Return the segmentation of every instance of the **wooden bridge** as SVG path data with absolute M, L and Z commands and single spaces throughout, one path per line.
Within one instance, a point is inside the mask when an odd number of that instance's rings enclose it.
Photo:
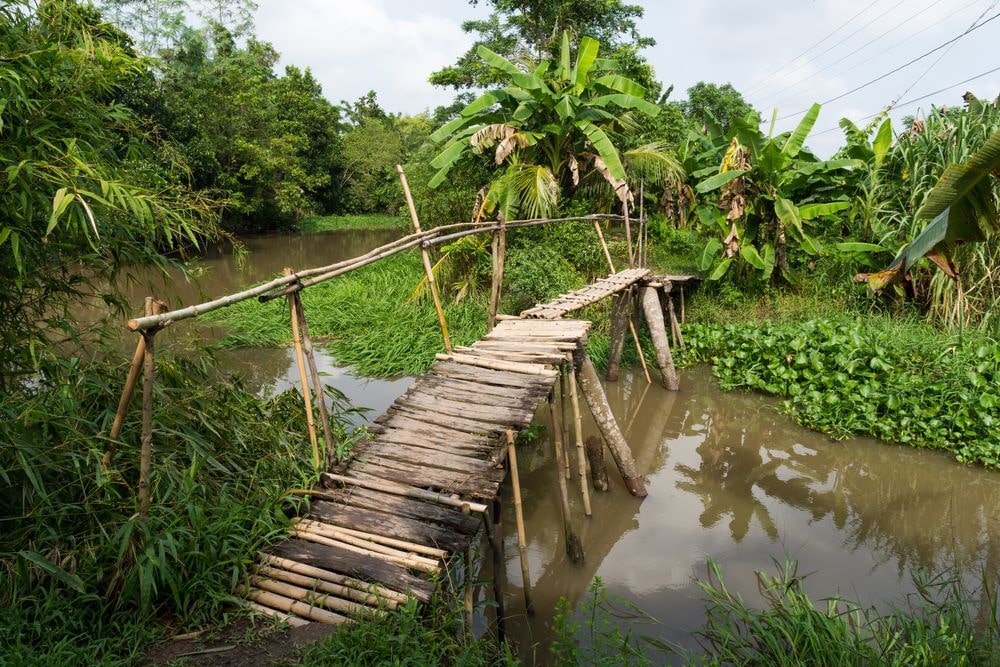
M 308 514 L 294 518 L 290 537 L 258 556 L 258 565 L 241 590 L 252 609 L 294 624 L 317 622 L 336 624 L 380 614 L 412 599 L 425 603 L 448 576 L 457 556 L 464 558 L 465 608 L 471 623 L 474 557 L 472 545 L 485 525 L 492 549 L 494 597 L 502 623 L 502 566 L 501 485 L 510 472 L 526 598 L 530 593 L 515 444 L 516 434 L 530 423 L 541 403 L 548 402 L 557 466 L 567 553 L 578 561 L 584 552 L 574 530 L 568 499 L 573 458 L 585 515 L 590 516 L 588 464 L 597 489 L 604 470 L 603 446 L 584 447 L 579 394 L 583 396 L 630 494 L 646 496 L 645 484 L 607 401 L 596 370 L 585 349 L 591 322 L 566 316 L 610 298 L 613 302 L 608 380 L 614 380 L 629 331 L 650 380 L 632 312 L 640 301 L 665 388 L 676 390 L 678 383 L 669 345 L 670 334 L 683 346 L 679 323 L 684 317 L 684 287 L 699 280 L 692 276 L 657 276 L 635 264 L 644 262 L 645 219 L 638 218 L 638 245 L 634 251 L 628 217 L 604 216 L 497 223 L 457 223 L 422 232 L 403 177 L 415 233 L 348 261 L 286 275 L 240 293 L 168 312 L 152 298 L 146 298 L 146 316 L 129 321 L 128 328 L 141 334 L 110 437 L 115 441 L 141 370 L 143 375 L 142 456 L 139 485 L 140 513 L 148 510 L 148 482 L 151 469 L 155 333 L 168 324 L 252 298 L 287 297 L 314 460 L 318 469 L 323 467 L 312 402 L 316 402 L 325 439 L 326 467 L 313 491 Z M 333 447 L 324 397 L 298 292 L 388 256 L 420 247 L 446 351 L 370 428 L 372 439 L 357 446 L 350 461 L 331 461 Z M 509 317 L 498 313 L 506 229 L 572 220 L 593 223 L 611 274 L 583 288 Z M 467 347 L 452 347 L 428 254 L 429 247 L 472 233 L 493 234 L 494 275 L 489 334 Z M 616 273 L 600 224 L 604 221 L 625 222 L 630 268 Z M 557 393 L 562 408 L 571 403 L 573 428 L 554 408 Z M 109 447 L 103 463 L 109 466 L 114 450 Z

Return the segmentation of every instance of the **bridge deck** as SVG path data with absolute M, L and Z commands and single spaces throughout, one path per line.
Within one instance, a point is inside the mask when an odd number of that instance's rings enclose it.
M 594 304 L 611 295 L 621 291 L 649 276 L 651 272 L 647 269 L 638 268 L 621 271 L 568 294 L 563 295 L 548 303 L 538 305 L 524 311 L 519 315 L 523 318 L 553 320 L 561 318 L 567 314 Z

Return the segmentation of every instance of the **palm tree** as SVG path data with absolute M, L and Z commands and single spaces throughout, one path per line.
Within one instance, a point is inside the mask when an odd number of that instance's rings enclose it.
M 636 113 L 656 115 L 660 107 L 645 100 L 646 89 L 621 74 L 615 61 L 598 58 L 600 42 L 587 36 L 582 39 L 572 64 L 569 37 L 563 34 L 559 63 L 543 60 L 530 72 L 481 45 L 478 52 L 484 63 L 510 82 L 508 86 L 485 93 L 462 110 L 458 116 L 431 135 L 431 140 L 445 145 L 430 164 L 439 170 L 430 183 L 432 188 L 443 182 L 456 162 L 471 153 L 493 152 L 495 166 L 506 167 L 490 185 L 479 214 L 498 210 L 507 220 L 522 215 L 529 217 L 548 216 L 555 208 L 563 191 L 575 189 L 587 171 L 595 172 L 612 187 L 618 199 L 627 203 L 631 197 L 623 156 L 610 137 Z M 648 146 L 632 152 L 632 162 L 641 169 L 662 179 L 681 179 L 679 164 L 659 146 Z

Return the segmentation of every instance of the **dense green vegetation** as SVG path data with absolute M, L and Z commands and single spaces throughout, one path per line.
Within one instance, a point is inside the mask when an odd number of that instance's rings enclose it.
M 1000 104 L 966 96 L 965 106 L 933 108 L 896 128 L 881 116 L 862 129 L 845 120 L 843 149 L 825 161 L 809 150 L 809 136 L 822 109 L 815 106 L 792 132 L 775 134 L 731 84 L 698 83 L 677 100 L 642 56 L 641 7 L 614 0 L 491 1 L 489 17 L 463 26 L 477 41 L 457 62 L 431 75 L 432 83 L 457 90 L 454 104 L 414 116 L 385 110 L 373 91 L 352 102 L 333 103 L 308 68 L 292 65 L 277 73 L 278 51 L 255 37 L 249 0 L 105 0 L 98 9 L 72 0 L 13 0 L 0 7 L 0 406 L 0 640 L 16 663 L 134 662 L 146 642 L 172 628 L 197 627 L 219 618 L 255 551 L 285 528 L 289 489 L 313 481 L 299 403 L 290 394 L 263 401 L 208 361 L 158 357 L 153 504 L 145 518 L 136 512 L 138 424 L 132 412 L 110 470 L 99 464 L 125 372 L 105 324 L 78 315 L 97 302 L 117 317 L 125 308 L 119 288 L 135 265 L 179 266 L 211 243 L 245 232 L 408 228 L 394 165 L 405 164 L 425 228 L 471 218 L 615 212 L 641 205 L 651 214 L 651 264 L 666 272 L 700 272 L 708 283 L 692 302 L 686 361 L 711 362 L 723 387 L 773 393 L 798 422 L 834 435 L 868 434 L 890 442 L 946 450 L 962 462 L 1000 468 L 1000 353 L 996 301 L 1000 288 L 996 172 L 1000 143 Z M 813 659 L 828 663 L 976 661 L 996 650 L 996 621 L 976 634 L 956 596 L 926 609 L 875 618 L 848 604 L 848 613 L 816 609 L 794 577 L 760 580 L 771 609 L 750 611 L 715 578 L 704 586 L 710 602 L 705 647 L 717 661 Z M 340 361 L 370 375 L 415 374 L 427 367 L 440 347 L 438 325 L 422 287 L 422 262 L 411 252 L 308 290 L 303 296 L 312 330 Z M 503 310 L 513 312 L 585 284 L 607 269 L 590 227 L 568 224 L 510 233 Z M 501 657 L 458 637 L 456 618 L 440 608 L 424 616 L 409 608 L 379 624 L 358 626 L 302 653 L 303 662 L 325 662 L 367 647 L 372 664 L 386 658 L 478 664 Z M 489 238 L 469 237 L 441 248 L 434 259 L 455 343 L 469 343 L 483 334 L 490 273 Z M 229 344 L 286 344 L 290 332 L 283 304 L 247 302 L 213 316 L 230 327 Z M 590 626 L 591 648 L 583 649 L 565 614 L 557 657 L 569 663 L 641 657 L 641 653 L 600 653 L 602 643 L 628 649 L 630 638 L 607 625 Z M 589 348 L 599 363 L 607 351 L 607 312 L 600 306 L 582 314 L 596 321 Z M 607 230 L 618 267 L 629 253 L 617 230 Z M 876 295 L 851 282 L 856 274 L 880 290 Z

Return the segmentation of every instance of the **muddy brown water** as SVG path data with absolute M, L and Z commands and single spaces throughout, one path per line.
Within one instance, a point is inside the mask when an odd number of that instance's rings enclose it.
M 647 483 L 649 496 L 642 501 L 629 496 L 608 457 L 611 491 L 591 494 L 593 516 L 585 520 L 576 476 L 568 482 L 574 522 L 583 542 L 586 563 L 575 566 L 565 556 L 556 474 L 548 427 L 539 440 L 518 450 L 535 616 L 524 615 L 512 502 L 505 502 L 506 607 L 508 635 L 518 642 L 521 656 L 531 662 L 547 662 L 554 609 L 561 596 L 577 607 L 594 578 L 600 576 L 610 593 L 637 606 L 657 622 L 631 625 L 633 632 L 696 649 L 691 633 L 703 624 L 705 606 L 695 578 L 704 578 L 709 557 L 719 562 L 730 590 L 759 606 L 755 570 L 776 574 L 774 560 L 797 559 L 808 592 L 816 598 L 838 595 L 883 609 L 915 590 L 910 574 L 915 568 L 956 569 L 973 583 L 982 571 L 1000 574 L 1000 473 L 962 466 L 940 453 L 884 444 L 863 438 L 835 441 L 800 427 L 776 410 L 776 401 L 759 395 L 721 392 L 705 367 L 681 370 L 681 392 L 671 393 L 631 372 L 605 388 Z M 356 256 L 399 235 L 389 231 L 249 238 L 249 255 L 242 269 L 225 249 L 201 259 L 195 283 L 168 276 L 157 293 L 176 305 L 230 292 L 280 272 L 282 266 L 309 267 Z M 298 377 L 291 350 L 250 348 L 223 352 L 224 361 L 264 394 L 294 386 Z M 327 381 L 376 417 L 410 385 L 411 379 L 377 380 L 357 377 L 319 349 L 319 360 Z M 598 433 L 589 417 L 584 423 L 585 436 Z M 488 584 L 479 590 L 478 603 L 483 610 Z M 547 427 L 547 415 L 540 409 L 537 421 Z M 201 330 L 198 335 L 214 336 L 220 332 Z M 673 658 L 654 653 L 657 662 Z

